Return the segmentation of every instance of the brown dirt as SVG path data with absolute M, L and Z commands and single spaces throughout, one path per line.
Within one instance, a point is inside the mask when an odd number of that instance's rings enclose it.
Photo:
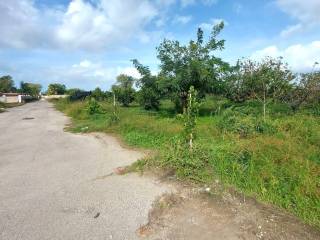
M 251 198 L 248 198 L 243 195 L 230 191 L 224 191 L 219 188 L 214 189 L 202 188 L 198 188 L 190 187 L 179 187 L 180 190 L 174 194 L 166 194 L 158 198 L 149 214 L 149 223 L 141 227 L 137 230 L 137 234 L 143 239 L 158 240 L 170 239 L 179 240 L 187 240 L 191 239 L 204 240 L 216 240 L 252 239 L 278 240 L 289 239 L 295 240 L 310 239 L 320 239 L 320 230 L 306 225 L 295 217 L 280 209 L 260 203 Z

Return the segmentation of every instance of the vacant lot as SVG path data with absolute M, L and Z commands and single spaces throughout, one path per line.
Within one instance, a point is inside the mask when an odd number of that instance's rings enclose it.
M 98 114 L 89 115 L 87 109 L 89 104 L 85 101 L 71 102 L 67 100 L 61 100 L 56 103 L 57 108 L 63 111 L 73 119 L 73 124 L 70 128 L 71 131 L 80 132 L 100 131 L 118 133 L 127 144 L 157 150 L 158 154 L 154 157 L 135 165 L 139 168 L 153 166 L 174 170 L 178 178 L 185 179 L 204 184 L 210 184 L 216 181 L 222 182 L 226 187 L 230 186 L 262 201 L 274 204 L 294 214 L 304 221 L 315 226 L 320 226 L 320 174 L 320 118 L 311 110 L 305 109 L 295 113 L 285 105 L 268 105 L 267 117 L 266 121 L 261 120 L 262 113 L 261 104 L 254 102 L 232 105 L 227 101 L 220 99 L 207 98 L 200 110 L 200 116 L 197 121 L 197 136 L 195 149 L 191 154 L 180 148 L 179 144 L 183 123 L 179 115 L 176 115 L 170 102 L 164 101 L 159 112 L 146 111 L 137 106 L 119 108 L 119 123 L 113 124 L 110 120 L 113 111 L 112 104 L 105 102 L 100 103 L 105 112 Z

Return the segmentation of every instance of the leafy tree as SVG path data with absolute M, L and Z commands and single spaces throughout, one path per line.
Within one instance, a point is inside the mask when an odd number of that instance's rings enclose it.
M 112 90 L 115 95 L 117 99 L 123 106 L 128 107 L 130 103 L 134 100 L 134 97 L 135 91 L 133 87 L 134 81 L 133 77 L 125 75 L 126 74 L 120 74 L 117 78 L 117 82 L 116 84 L 112 86 Z
M 106 98 L 106 94 L 98 87 L 93 90 L 95 91 L 92 91 L 91 96 L 97 100 L 97 101 L 101 101 L 105 99 Z
M 54 84 L 49 84 L 47 94 L 50 95 L 61 95 L 66 93 L 66 86 L 62 84 L 56 83 L 52 83 Z
M 213 27 L 211 34 L 207 42 L 204 41 L 203 31 L 199 28 L 197 34 L 197 41 L 190 41 L 188 45 L 181 45 L 179 41 L 164 40 L 157 49 L 158 53 L 158 57 L 161 63 L 160 66 L 161 70 L 159 76 L 159 81 L 160 87 L 164 93 L 170 97 L 175 102 L 177 110 L 181 111 L 186 107 L 187 102 L 188 91 L 192 85 L 198 93 L 198 97 L 204 97 L 206 93 L 221 93 L 223 89 L 223 73 L 229 69 L 229 65 L 214 55 L 215 51 L 224 49 L 224 45 L 225 41 L 217 39 L 224 26 L 223 22 Z
M 11 76 L 7 75 L 7 76 L 0 77 L 0 92 L 11 92 L 16 90 L 14 86 L 14 82 Z
M 293 87 L 294 74 L 289 70 L 287 64 L 283 63 L 281 58 L 275 59 L 267 57 L 260 62 L 249 60 L 238 61 L 237 67 L 233 68 L 232 74 L 227 77 L 227 90 L 228 88 L 227 96 L 232 100 L 238 102 L 242 102 L 249 99 L 255 99 L 261 101 L 263 108 L 263 115 L 265 120 L 266 114 L 266 108 L 269 103 L 273 101 L 284 101 L 287 94 Z
M 26 94 L 27 94 L 34 97 L 38 97 L 40 93 L 41 89 L 42 88 L 40 84 L 30 83 L 26 83 L 22 81 L 21 83 L 20 81 L 20 92 Z
M 72 88 L 74 89 L 69 89 L 65 92 L 69 95 L 68 99 L 72 101 L 83 100 L 85 100 L 89 95 L 90 97 L 91 92 L 90 91 L 86 91 L 76 88 Z
M 316 105 L 320 103 L 320 71 L 313 71 L 313 72 L 301 74 L 299 76 L 300 81 L 299 82 L 296 87 L 290 92 L 289 97 L 289 103 L 290 105 L 293 110 L 297 110 L 303 105 Z
M 137 80 L 137 87 L 139 87 L 138 98 L 138 100 L 141 106 L 142 106 L 147 110 L 153 109 L 158 110 L 160 104 L 160 100 L 161 96 L 158 84 L 157 77 L 152 75 L 150 70 L 148 67 L 144 66 L 136 60 L 132 60 L 133 63 L 136 69 L 137 69 L 141 76 L 142 77 Z

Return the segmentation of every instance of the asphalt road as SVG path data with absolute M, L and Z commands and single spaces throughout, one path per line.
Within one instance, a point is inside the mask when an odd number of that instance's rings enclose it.
M 137 239 L 136 230 L 148 221 L 148 213 L 155 198 L 167 190 L 165 186 L 159 185 L 151 179 L 132 174 L 126 175 L 114 175 L 108 176 L 116 167 L 127 165 L 142 157 L 142 153 L 122 148 L 114 138 L 101 135 L 84 135 L 68 133 L 63 131 L 64 126 L 68 123 L 68 118 L 61 113 L 55 110 L 51 104 L 45 101 L 41 101 L 10 109 L 6 112 L 0 114 L 0 239 L 5 240 L 24 239 L 22 240 L 69 239 L 131 239 Z

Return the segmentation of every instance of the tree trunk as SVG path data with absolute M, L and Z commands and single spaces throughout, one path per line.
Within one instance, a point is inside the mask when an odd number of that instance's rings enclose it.
M 180 98 L 181 112 L 182 113 L 184 112 L 187 107 L 188 103 L 187 104 L 188 99 L 187 95 L 184 93 L 182 93 Z
M 116 115 L 116 101 L 115 92 L 113 95 L 113 103 L 114 111 L 114 115 Z
M 188 115 L 189 113 L 189 118 L 191 117 L 190 114 L 192 113 L 189 111 L 192 111 L 192 105 L 191 107 L 192 101 L 192 95 L 193 94 L 189 93 L 189 101 L 188 106 L 185 106 L 189 108 Z M 191 151 L 193 147 L 193 134 L 191 131 L 190 136 L 189 145 Z
M 265 123 L 266 120 L 266 90 L 264 86 L 263 104 L 263 117 Z

